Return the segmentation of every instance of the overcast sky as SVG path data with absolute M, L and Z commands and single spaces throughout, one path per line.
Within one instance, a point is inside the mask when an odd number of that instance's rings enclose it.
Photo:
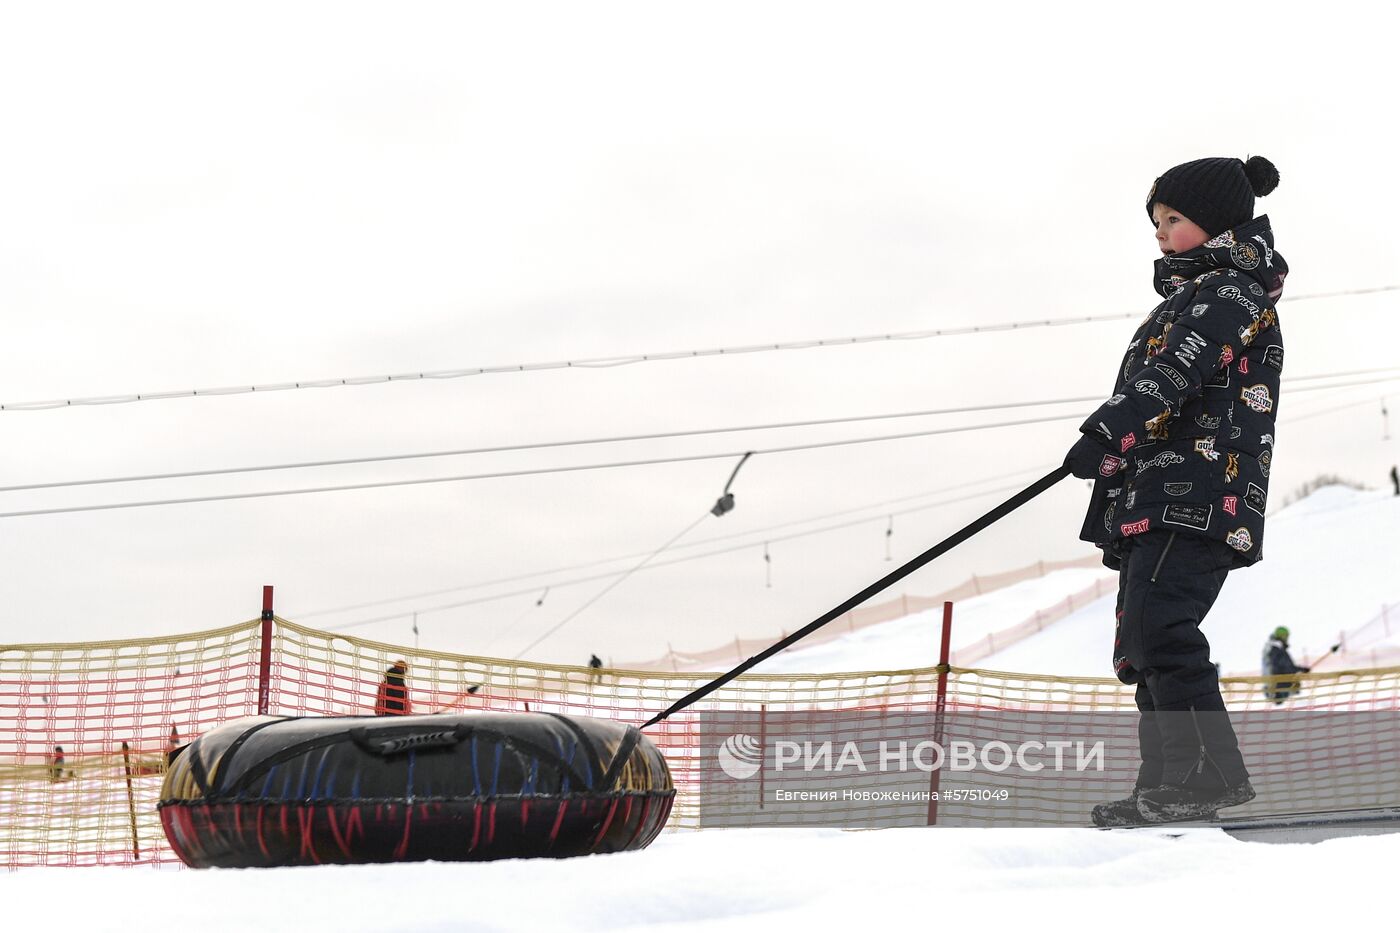
M 8 4 L 0 20 L 0 403 L 583 358 L 1150 311 L 1155 244 L 1142 201 L 1165 168 L 1200 156 L 1264 154 L 1283 176 L 1277 193 L 1259 202 L 1292 269 L 1285 296 L 1397 284 L 1393 28 L 1331 4 L 1302 18 L 1255 5 L 627 4 L 335 4 Z M 511 657 L 601 591 L 607 579 L 445 610 L 430 607 L 627 568 L 626 561 L 489 588 L 422 594 L 655 549 L 705 514 L 736 462 L 711 461 L 299 496 L 0 519 L 0 643 L 130 637 L 216 627 L 257 616 L 261 584 L 276 584 L 279 614 L 323 627 L 403 613 L 347 632 L 407 644 L 416 608 L 424 647 Z M 1134 321 L 598 368 L 37 411 L 0 411 L 0 485 L 562 440 L 1105 394 Z M 738 475 L 735 512 L 699 523 L 679 544 L 743 532 L 750 548 L 634 574 L 528 654 L 578 664 L 592 651 L 621 661 L 794 629 L 884 573 L 888 513 L 964 495 L 963 501 L 894 518 L 893 558 L 908 559 L 1008 495 L 967 495 L 1037 478 L 1064 457 L 1078 420 L 754 457 Z M 0 511 L 182 497 L 723 452 L 1090 410 L 1084 405 L 238 476 L 0 494 Z M 1324 471 L 1379 485 L 1397 458 L 1398 412 L 1384 441 L 1380 401 L 1395 383 L 1282 396 L 1273 500 Z M 1397 365 L 1394 292 L 1282 304 L 1289 377 Z M 1094 552 L 1076 539 L 1088 490 L 1071 480 L 891 592 L 930 593 L 979 573 Z M 789 523 L 852 509 L 861 526 L 774 543 L 767 587 L 762 541 L 823 525 Z M 956 494 L 875 504 L 961 486 Z

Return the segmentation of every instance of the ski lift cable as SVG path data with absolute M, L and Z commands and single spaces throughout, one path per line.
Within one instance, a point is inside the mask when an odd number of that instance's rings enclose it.
M 659 548 L 652 552 L 635 565 L 621 574 L 593 597 L 564 619 L 533 641 L 516 655 L 517 659 L 550 638 L 567 624 L 658 556 L 674 545 L 705 519 L 703 513 L 699 518 Z M 751 451 L 745 453 L 731 473 L 720 497 L 708 513 L 718 518 L 733 510 L 736 501 L 730 490 L 740 470 L 752 455 Z
M 321 388 L 332 388 L 460 378 L 469 376 L 565 369 L 609 368 L 648 362 L 742 355 L 756 353 L 926 339 L 951 336 L 999 333 L 1050 327 L 1062 327 L 1139 318 L 1139 312 L 1054 319 L 1040 319 L 835 338 L 810 339 L 715 348 L 631 354 L 613 356 L 416 371 L 392 374 L 325 378 L 254 384 L 242 383 L 228 386 L 146 392 L 116 393 L 94 396 L 0 403 L 0 411 L 33 411 L 188 398 L 203 398 Z M 1289 296 L 1280 301 L 1291 302 L 1379 293 L 1400 290 L 1400 284 Z
M 534 639 L 513 657 L 516 661 L 551 637 L 614 589 L 623 583 L 704 521 L 711 513 L 707 510 L 664 544 L 632 567 L 620 574 L 606 586 L 545 632 Z
M 615 443 L 647 441 L 709 435 L 798 428 L 945 415 L 964 414 L 1101 401 L 1102 395 L 1082 396 L 862 415 L 615 436 L 469 448 L 208 469 L 0 486 L 0 493 L 152 481 L 158 481 L 263 472 L 351 465 L 360 465 L 446 457 L 540 450 Z M 1284 383 L 1293 383 L 1400 371 L 1400 367 L 1381 367 L 1290 377 Z
M 676 550 L 700 547 L 734 539 L 766 534 L 778 530 L 849 515 L 869 510 L 963 490 L 970 487 L 1025 476 L 1030 473 L 1043 470 L 1047 468 L 1026 468 L 912 494 L 744 531 L 714 536 L 698 541 L 676 545 Z M 289 617 L 302 619 L 348 612 L 479 589 L 596 567 L 646 556 L 647 550 L 607 558 L 457 586 L 406 594 L 389 598 L 305 612 L 289 612 Z
M 770 538 L 752 541 L 700 553 L 648 564 L 644 569 L 650 570 L 737 552 L 752 548 L 804 538 L 885 520 L 889 513 L 881 514 Z M 399 619 L 415 611 L 421 615 L 482 604 L 529 594 L 536 591 L 532 588 L 406 610 L 401 612 L 343 623 L 323 626 L 325 631 L 340 631 Z M 998 494 L 1021 488 L 1021 484 L 1012 483 L 895 512 L 896 516 L 908 515 L 931 509 L 954 505 L 985 496 Z M 618 574 L 613 571 L 553 583 L 552 587 L 559 588 L 607 579 Z
M 197 496 L 162 500 L 148 500 L 1 512 L 0 519 L 133 508 L 266 498 L 308 494 L 417 486 L 478 480 L 543 475 L 631 467 L 726 459 L 742 456 L 746 451 L 729 451 L 715 453 L 656 458 L 441 477 L 370 482 L 317 487 Z M 753 451 L 758 454 L 790 453 L 977 430 L 993 427 L 1009 427 L 1083 418 L 1081 412 L 1044 418 L 1025 419 L 978 426 L 964 426 L 873 437 L 856 438 L 771 448 Z
M 629 467 L 694 462 L 742 456 L 746 453 L 761 454 L 791 453 L 1008 427 L 1014 427 L 1081 419 L 1082 412 L 1036 418 L 958 426 L 920 431 L 782 446 L 750 451 L 738 451 L 531 469 L 404 480 L 395 480 L 290 489 L 209 495 L 157 500 L 147 500 L 0 512 L 0 519 L 212 502 L 246 500 L 309 494 L 418 486 L 489 479 L 544 475 Z M 1294 393 L 1307 391 L 1332 389 L 1400 380 L 1400 376 L 1293 389 Z
M 1130 313 L 1053 320 L 1047 319 L 836 338 L 812 339 L 706 349 L 645 353 L 608 357 L 473 367 L 382 375 L 303 380 L 258 384 L 242 384 L 222 387 L 104 395 L 18 402 L 0 403 L 0 411 L 32 411 L 186 398 L 201 398 L 242 394 L 259 394 L 309 388 L 329 388 L 457 378 L 480 375 L 566 369 L 609 368 L 646 362 L 742 355 L 757 353 L 913 340 L 1121 320 L 1141 316 Z

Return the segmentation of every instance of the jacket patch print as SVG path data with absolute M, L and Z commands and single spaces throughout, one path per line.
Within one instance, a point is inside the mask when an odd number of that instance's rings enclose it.
M 1173 352 L 1173 356 L 1179 360 L 1188 368 L 1192 367 L 1200 354 L 1206 349 L 1207 343 L 1203 338 L 1194 333 L 1188 333 L 1181 346 Z
M 1171 416 L 1170 410 L 1164 410 L 1163 412 L 1146 422 L 1144 426 L 1145 433 L 1150 440 L 1163 440 L 1168 439 L 1167 423 Z
M 1230 495 L 1222 498 L 1222 510 L 1233 518 L 1237 516 L 1237 496 Z
M 1230 256 L 1235 265 L 1242 269 L 1249 270 L 1255 269 L 1260 263 L 1260 251 L 1250 242 L 1239 242 L 1230 248 Z
M 1228 285 L 1218 288 L 1216 292 L 1219 297 L 1238 303 L 1256 317 L 1260 315 L 1261 310 L 1257 304 L 1251 300 L 1235 285 Z
M 1246 505 L 1253 511 L 1262 517 L 1265 511 L 1266 501 L 1267 496 L 1263 488 L 1253 483 L 1249 483 L 1247 489 L 1244 499 Z
M 1244 345 L 1248 346 L 1257 338 L 1258 334 L 1274 325 L 1276 321 L 1276 313 L 1270 308 L 1264 311 L 1253 323 L 1239 329 L 1239 336 Z
M 1164 375 L 1177 389 L 1183 391 L 1187 390 L 1189 383 L 1187 379 L 1170 366 L 1159 363 L 1153 367 L 1158 371 Z
M 1149 469 L 1160 467 L 1170 467 L 1184 462 L 1185 458 L 1171 451 L 1164 451 L 1147 461 L 1137 460 L 1135 465 L 1137 473 L 1142 473 Z
M 1150 379 L 1142 379 L 1135 382 L 1134 389 L 1140 394 L 1155 399 L 1161 403 L 1169 409 L 1172 409 L 1172 404 L 1165 396 L 1161 394 L 1161 388 L 1159 383 Z
M 1208 529 L 1213 507 L 1209 505 L 1169 504 L 1164 509 L 1162 521 L 1167 524 L 1178 525 L 1204 531 Z
M 1163 490 L 1167 495 L 1180 497 L 1190 493 L 1194 484 L 1189 482 L 1177 482 L 1173 483 L 1164 483 Z
M 1241 527 L 1226 536 L 1225 543 L 1241 552 L 1249 551 L 1253 546 L 1253 540 L 1247 528 Z
M 1257 384 L 1252 386 L 1242 387 L 1240 398 L 1251 410 L 1261 414 L 1271 412 L 1273 407 L 1273 401 L 1267 385 Z

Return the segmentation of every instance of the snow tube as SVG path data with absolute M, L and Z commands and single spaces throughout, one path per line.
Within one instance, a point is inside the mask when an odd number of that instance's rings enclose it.
M 478 860 L 517 857 L 560 857 L 643 848 L 651 843 L 667 821 L 676 790 L 659 749 L 634 727 L 610 721 L 545 713 L 477 713 L 386 717 L 309 718 L 249 717 L 222 726 L 193 741 L 170 765 L 157 809 L 174 853 L 191 867 L 259 867 L 428 860 Z

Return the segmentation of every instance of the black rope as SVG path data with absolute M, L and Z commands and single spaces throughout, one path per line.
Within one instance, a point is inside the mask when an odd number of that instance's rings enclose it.
M 700 700 L 758 664 L 817 630 L 891 585 L 902 579 L 986 528 L 1056 484 L 1070 473 L 1068 465 L 1062 465 L 963 528 L 832 609 L 802 628 L 724 674 L 687 695 L 640 727 L 646 728 L 669 717 Z

